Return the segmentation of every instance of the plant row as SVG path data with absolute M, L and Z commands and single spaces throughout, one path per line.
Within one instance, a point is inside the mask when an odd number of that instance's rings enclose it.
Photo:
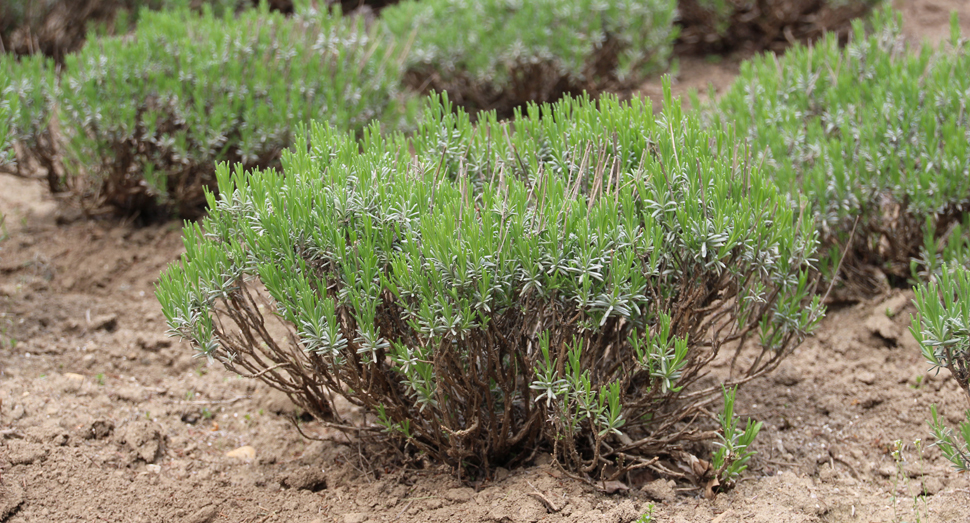
M 197 216 L 203 211 L 202 187 L 214 188 L 213 165 L 219 161 L 241 162 L 248 167 L 278 167 L 279 152 L 292 145 L 295 123 L 322 119 L 357 133 L 370 119 L 378 118 L 390 129 L 407 129 L 408 113 L 402 85 L 419 92 L 440 91 L 471 111 L 494 109 L 505 118 L 524 103 L 553 101 L 564 95 L 631 89 L 648 74 L 666 69 L 676 35 L 676 0 L 628 0 L 608 3 L 553 0 L 519 3 L 496 0 L 470 3 L 447 0 L 406 1 L 384 9 L 378 22 L 366 27 L 362 17 L 341 18 L 339 7 L 318 12 L 298 2 L 295 17 L 244 8 L 248 1 L 91 0 L 69 3 L 47 0 L 26 5 L 15 2 L 5 8 L 14 24 L 58 26 L 47 19 L 98 20 L 92 27 L 98 35 L 119 34 L 92 39 L 75 54 L 64 53 L 72 46 L 61 45 L 54 62 L 36 56 L 17 60 L 7 55 L 0 67 L 13 81 L 21 101 L 3 124 L 12 128 L 12 139 L 21 143 L 19 173 L 38 164 L 46 171 L 51 190 L 73 189 L 98 205 L 107 204 L 124 214 Z M 723 15 L 731 10 L 715 2 L 702 8 Z M 51 133 L 51 121 L 58 121 L 60 133 Z M 291 10 L 294 5 L 275 3 L 276 8 Z M 134 33 L 126 34 L 133 21 L 137 21 Z M 71 37 L 80 43 L 83 31 Z
M 330 14 L 309 12 L 290 18 L 264 10 L 218 17 L 208 8 L 199 17 L 186 10 L 143 12 L 134 36 L 93 39 L 79 53 L 67 55 L 59 81 L 51 59 L 35 56 L 18 60 L 6 57 L 0 65 L 11 79 L 13 97 L 19 99 L 20 109 L 12 120 L 12 137 L 26 152 L 18 168 L 32 157 L 46 167 L 53 190 L 67 186 L 101 205 L 106 204 L 128 214 L 150 215 L 171 210 L 183 217 L 198 217 L 204 210 L 204 187 L 214 188 L 214 163 L 227 160 L 249 168 L 277 166 L 281 151 L 293 144 L 296 124 L 314 119 L 357 132 L 373 120 L 389 122 L 403 113 L 397 92 L 397 59 L 375 31 L 365 29 L 363 19 L 344 19 Z M 64 141 L 57 143 L 51 138 L 51 121 L 55 114 Z
M 186 257 L 162 276 L 157 292 L 172 333 L 192 340 L 206 356 L 289 393 L 306 411 L 349 431 L 333 401 L 337 394 L 370 412 L 376 425 L 408 449 L 471 472 L 526 460 L 539 448 L 551 448 L 560 464 L 580 477 L 614 478 L 643 467 L 663 474 L 654 457 L 676 458 L 684 441 L 715 441 L 712 465 L 690 478 L 709 486 L 728 483 L 745 467 L 759 423 L 739 424 L 733 413 L 734 387 L 769 371 L 813 329 L 822 315 L 816 277 L 835 280 L 874 265 L 888 273 L 940 281 L 918 292 L 915 334 L 932 364 L 950 369 L 967 388 L 969 277 L 948 262 L 967 263 L 960 217 L 968 196 L 966 163 L 968 135 L 958 72 L 966 67 L 966 46 L 955 29 L 949 45 L 912 54 L 901 41 L 898 18 L 889 11 L 877 15 L 867 36 L 860 23 L 844 51 L 830 38 L 813 48 L 797 47 L 783 58 L 765 57 L 746 64 L 734 89 L 699 115 L 683 113 L 668 91 L 663 113 L 656 115 L 639 100 L 568 98 L 554 105 L 530 105 L 505 123 L 493 111 L 471 116 L 442 97 L 431 97 L 409 136 L 369 126 L 358 136 L 328 125 L 313 125 L 283 157 L 283 172 L 219 165 L 206 221 L 186 228 Z M 934 416 L 934 429 L 947 456 L 966 469 L 966 448 Z M 718 431 L 705 431 L 698 418 L 724 393 Z M 730 361 L 730 376 L 714 381 L 707 366 L 720 357 Z M 290 335 L 274 336 L 265 324 L 276 319 Z M 814 259 L 819 238 L 823 257 Z
M 3 51 L 19 55 L 42 54 L 62 63 L 67 55 L 80 49 L 88 38 L 109 34 L 124 35 L 132 29 L 142 9 L 161 10 L 188 7 L 199 10 L 204 4 L 217 13 L 236 12 L 259 4 L 258 0 L 9 0 L 0 5 L 0 43 Z M 293 0 L 269 0 L 268 5 L 275 10 L 291 13 L 293 9 Z
M 47 171 L 52 191 L 69 188 L 127 214 L 155 215 L 162 211 L 192 218 L 202 213 L 204 187 L 214 188 L 214 163 L 228 161 L 249 167 L 278 167 L 279 152 L 293 144 L 296 123 L 318 120 L 359 134 L 366 123 L 379 119 L 387 129 L 407 129 L 408 103 L 400 89 L 405 78 L 418 79 L 427 86 L 456 91 L 459 98 L 471 99 L 462 86 L 490 93 L 479 109 L 500 103 L 510 107 L 532 99 L 553 100 L 565 92 L 597 91 L 616 82 L 628 84 L 666 66 L 673 34 L 673 0 L 639 0 L 607 5 L 550 1 L 512 5 L 496 0 L 468 5 L 447 1 L 408 3 L 386 9 L 382 22 L 368 25 L 363 17 L 342 17 L 338 8 L 317 12 L 307 5 L 292 17 L 262 10 L 216 9 L 204 2 L 201 15 L 182 7 L 158 11 L 140 10 L 136 29 L 129 35 L 91 39 L 79 52 L 62 56 L 63 66 L 37 55 L 17 59 L 10 55 L 0 58 L 0 66 L 20 101 L 4 122 L 21 152 L 19 172 L 38 163 Z M 538 17 L 546 28 L 543 34 L 523 30 Z M 50 122 L 56 121 L 64 142 L 54 140 Z M 560 87 L 533 89 L 532 84 Z
M 676 0 L 676 19 L 667 1 L 655 1 L 656 17 L 671 19 L 669 25 L 676 23 L 680 46 L 693 52 L 728 51 L 738 48 L 783 50 L 794 41 L 814 40 L 826 31 L 837 31 L 843 36 L 849 20 L 864 14 L 884 0 Z M 61 62 L 66 55 L 80 48 L 88 34 L 123 34 L 129 31 L 141 9 L 168 9 L 185 5 L 197 10 L 206 4 L 218 13 L 237 12 L 261 3 L 256 0 L 12 0 L 0 6 L 0 41 L 5 51 L 22 55 L 40 52 Z M 608 5 L 590 2 L 568 3 L 543 1 L 531 6 L 526 3 L 488 2 L 469 5 L 452 1 L 425 0 L 427 11 L 452 12 L 456 7 L 476 10 L 488 16 L 462 15 L 457 19 L 492 25 L 500 19 L 521 27 L 522 32 L 504 34 L 525 40 L 548 36 L 541 22 L 558 21 L 549 8 L 568 11 L 579 8 L 583 16 L 617 9 Z M 317 4 L 330 7 L 340 5 L 345 13 L 355 12 L 362 7 L 374 11 L 396 4 L 397 0 L 323 0 Z M 270 9 L 291 14 L 308 2 L 297 0 L 267 0 Z M 454 26 L 444 29 L 463 40 L 466 33 Z M 437 27 L 413 26 L 423 32 L 434 33 Z M 482 27 L 473 24 L 463 28 L 477 34 Z M 639 13 L 638 22 L 647 22 L 644 27 L 653 25 Z M 488 31 L 508 31 L 498 26 L 491 26 Z M 472 36 L 470 42 L 492 43 Z M 472 54 L 491 49 L 471 49 Z M 440 40 L 441 35 L 434 35 L 430 40 Z

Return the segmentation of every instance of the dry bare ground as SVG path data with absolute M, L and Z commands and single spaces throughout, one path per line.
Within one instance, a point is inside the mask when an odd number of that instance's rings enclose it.
M 709 501 L 686 485 L 655 481 L 642 490 L 607 493 L 561 476 L 542 454 L 527 468 L 497 472 L 495 479 L 470 489 L 446 471 L 432 467 L 364 474 L 370 452 L 309 420 L 300 427 L 321 442 L 303 439 L 287 418 L 296 414 L 290 401 L 253 380 L 244 380 L 194 357 L 191 347 L 168 338 L 152 286 L 160 270 L 182 253 L 178 224 L 142 228 L 82 220 L 51 200 L 39 182 L 2 176 L 0 180 L 0 205 L 9 235 L 0 246 L 0 521 L 364 522 L 535 521 L 633 522 L 654 502 L 657 522 L 819 521 L 915 521 L 914 496 L 925 489 L 927 502 L 917 507 L 923 521 L 970 521 L 970 479 L 955 473 L 933 446 L 916 453 L 913 440 L 928 441 L 928 404 L 938 403 L 949 423 L 956 424 L 966 404 L 957 386 L 946 374 L 930 375 L 908 331 L 911 293 L 901 292 L 831 311 L 816 337 L 805 342 L 772 377 L 748 385 L 739 396 L 739 413 L 765 422 L 748 475 L 736 488 Z M 963 0 L 897 1 L 906 16 L 906 26 L 913 41 L 936 40 L 947 33 L 949 10 L 960 10 L 965 32 L 970 35 L 970 3 Z M 737 69 L 737 59 L 715 63 L 683 59 L 676 88 L 726 86 Z M 905 462 L 898 464 L 891 455 L 894 439 L 903 441 Z M 653 95 L 659 83 L 650 82 L 641 91 Z

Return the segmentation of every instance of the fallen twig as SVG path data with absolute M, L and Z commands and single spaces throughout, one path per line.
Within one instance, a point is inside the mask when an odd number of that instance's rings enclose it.
M 392 520 L 393 521 L 398 520 L 411 505 L 415 501 L 420 500 L 433 499 L 437 496 L 423 496 L 425 497 L 411 498 L 405 506 L 398 513 Z
M 5 437 L 12 437 L 20 439 L 24 439 L 24 435 L 15 428 L 0 430 L 0 436 Z
M 548 512 L 559 512 L 561 509 L 554 504 L 540 491 L 530 482 L 528 480 L 527 483 L 535 492 L 529 494 L 537 499 L 544 505 Z
M 239 396 L 226 400 L 170 400 L 163 403 L 170 404 L 197 405 L 227 404 L 235 403 L 241 400 L 251 398 L 251 396 Z

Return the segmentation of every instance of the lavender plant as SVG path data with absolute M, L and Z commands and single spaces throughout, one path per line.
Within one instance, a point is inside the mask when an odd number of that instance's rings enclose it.
M 936 217 L 932 216 L 927 217 L 923 231 L 923 244 L 920 248 L 918 257 L 912 259 L 910 263 L 913 279 L 917 281 L 927 281 L 932 279 L 943 271 L 944 265 L 949 265 L 951 271 L 957 264 L 970 270 L 970 231 L 966 230 L 970 222 L 970 214 L 964 213 L 960 221 L 952 221 L 947 228 L 942 231 L 937 230 Z
M 408 42 L 411 51 L 405 61 L 406 81 L 413 88 L 449 93 L 456 102 L 470 110 L 497 109 L 504 117 L 514 107 L 530 101 L 541 102 L 553 101 L 566 93 L 599 92 L 608 87 L 630 87 L 650 73 L 665 69 L 677 34 L 674 24 L 675 0 L 623 0 L 614 2 L 547 0 L 524 2 L 493 0 L 470 2 L 455 0 L 408 0 L 382 10 L 382 21 L 399 41 Z
M 13 96 L 9 78 L 6 74 L 0 77 L 0 166 L 15 161 L 12 143 L 12 115 L 18 113 L 19 106 L 19 102 L 18 98 Z
M 679 22 L 683 28 L 678 42 L 693 52 L 721 52 L 736 48 L 783 50 L 795 42 L 806 42 L 819 38 L 827 31 L 835 32 L 841 37 L 845 35 L 852 19 L 864 15 L 885 0 L 678 0 Z
M 566 469 L 610 480 L 631 469 L 656 467 L 650 456 L 664 456 L 676 442 L 717 437 L 697 423 L 723 389 L 706 374 L 707 365 L 718 357 L 733 357 L 735 371 L 724 386 L 732 387 L 769 372 L 815 327 L 823 312 L 809 275 L 816 239 L 813 222 L 799 213 L 721 131 L 706 130 L 670 97 L 669 84 L 662 116 L 639 100 L 621 104 L 615 97 L 566 99 L 554 105 L 532 105 L 512 122 L 499 123 L 494 113 L 484 113 L 476 126 L 444 96 L 431 98 L 415 137 L 385 136 L 370 126 L 359 143 L 352 134 L 316 123 L 308 133 L 307 144 L 283 154 L 284 174 L 221 164 L 217 171 L 219 195 L 209 193 L 210 216 L 185 228 L 186 255 L 161 276 L 156 290 L 172 334 L 193 340 L 201 354 L 288 393 L 301 407 L 328 422 L 347 428 L 332 400 L 337 394 L 373 413 L 376 425 L 391 437 L 463 471 L 528 460 L 539 448 L 550 448 Z M 745 454 L 724 455 L 726 466 Z
M 295 124 L 317 118 L 341 129 L 360 132 L 369 121 L 397 118 L 397 59 L 381 32 L 366 29 L 362 18 L 342 18 L 338 13 L 305 11 L 289 19 L 263 8 L 217 17 L 205 5 L 200 16 L 185 9 L 162 12 L 143 12 L 132 37 L 111 37 L 89 42 L 78 54 L 67 57 L 63 91 L 58 101 L 61 125 L 69 141 L 66 163 L 77 181 L 88 181 L 85 193 L 126 213 L 173 212 L 184 217 L 198 217 L 205 205 L 204 188 L 215 189 L 214 165 L 219 161 L 239 162 L 246 168 L 277 167 L 281 151 L 293 143 Z
M 51 129 L 51 122 L 54 104 L 58 90 L 53 60 L 42 56 L 31 56 L 18 59 L 8 55 L 0 55 L 0 74 L 6 77 L 9 82 L 7 89 L 8 105 L 11 110 L 6 121 L 9 142 L 20 144 L 21 158 L 8 156 L 6 163 L 18 175 L 26 175 L 25 168 L 30 162 L 36 162 L 47 171 L 48 186 L 52 192 L 58 192 L 64 189 L 64 185 L 56 167 L 58 161 L 59 151 Z
M 935 444 L 958 471 L 970 471 L 970 409 L 965 412 L 966 421 L 959 422 L 959 430 L 956 435 L 939 417 L 935 403 L 931 408 L 931 417 L 930 427 L 936 440 Z
M 916 286 L 914 301 L 917 311 L 910 330 L 920 347 L 924 356 L 931 364 L 931 370 L 947 369 L 970 399 L 970 271 L 963 267 L 944 264 L 939 274 L 932 281 Z M 957 436 L 940 420 L 935 404 L 931 408 L 932 419 L 930 426 L 937 440 L 936 444 L 947 458 L 961 471 L 970 470 L 970 410 L 966 411 L 967 421 L 962 422 Z
M 737 129 L 746 138 L 755 161 L 764 163 L 780 186 L 793 194 L 802 194 L 816 220 L 821 236 L 820 268 L 827 278 L 835 278 L 835 269 L 844 253 L 843 282 L 868 282 L 866 292 L 882 286 L 869 269 L 873 267 L 901 281 L 939 264 L 938 255 L 967 260 L 959 242 L 947 250 L 945 239 L 960 239 L 949 234 L 970 208 L 970 127 L 965 94 L 970 87 L 970 77 L 962 73 L 970 67 L 970 54 L 954 17 L 952 38 L 938 49 L 925 45 L 917 53 L 909 49 L 900 30 L 900 14 L 887 10 L 875 14 L 868 37 L 861 22 L 855 22 L 853 40 L 842 50 L 832 35 L 812 47 L 796 46 L 780 58 L 769 54 L 743 64 L 739 80 L 714 107 L 709 117 L 718 126 Z
M 934 281 L 918 285 L 915 289 L 914 304 L 918 310 L 911 331 L 920 346 L 924 356 L 932 365 L 931 370 L 948 369 L 964 391 L 970 402 L 970 272 L 963 268 L 944 265 L 943 269 Z

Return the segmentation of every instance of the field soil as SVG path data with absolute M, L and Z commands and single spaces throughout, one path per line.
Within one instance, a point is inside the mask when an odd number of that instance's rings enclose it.
M 129 224 L 85 219 L 46 194 L 42 181 L 0 176 L 0 211 L 6 218 L 0 241 L 0 521 L 340 522 L 630 522 L 653 506 L 655 522 L 782 522 L 970 521 L 970 477 L 956 472 L 931 443 L 927 423 L 930 403 L 937 403 L 950 426 L 960 421 L 967 402 L 948 372 L 930 373 L 909 331 L 912 293 L 901 289 L 872 300 L 833 307 L 818 331 L 769 377 L 746 385 L 739 394 L 738 413 L 765 422 L 749 470 L 736 487 L 710 500 L 688 482 L 658 480 L 610 492 L 564 477 L 543 453 L 525 468 L 497 471 L 491 480 L 468 487 L 443 468 L 373 469 L 374 451 L 307 418 L 299 422 L 305 439 L 290 420 L 301 420 L 290 400 L 259 382 L 238 377 L 198 357 L 188 344 L 169 338 L 152 286 L 160 271 L 182 253 L 180 223 L 135 228 Z M 960 0 L 899 1 L 913 42 L 936 42 L 948 33 L 948 12 L 960 10 L 965 34 L 970 34 L 970 3 Z M 737 71 L 738 59 L 732 57 L 716 62 L 683 58 L 675 85 L 676 93 L 713 82 L 716 91 L 724 88 Z M 660 81 L 645 84 L 643 94 L 655 95 Z M 892 457 L 895 440 L 902 441 L 902 459 Z

